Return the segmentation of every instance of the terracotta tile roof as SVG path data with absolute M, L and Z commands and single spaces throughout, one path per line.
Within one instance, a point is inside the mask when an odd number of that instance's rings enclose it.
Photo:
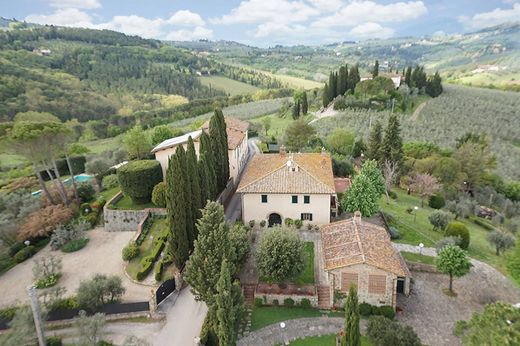
M 401 256 L 393 247 L 388 234 L 383 227 L 367 222 L 363 221 L 360 216 L 355 216 L 347 220 L 332 223 L 321 228 L 321 233 L 323 253 L 325 264 L 325 270 L 331 270 L 357 264 L 365 263 L 381 269 L 395 274 L 402 277 L 410 276 L 410 272 Z
M 232 117 L 225 116 L 226 129 L 228 140 L 228 149 L 232 150 L 236 148 L 242 141 L 246 134 L 249 127 L 249 123 Z M 209 130 L 209 120 L 203 124 L 201 128 L 206 131 Z
M 255 155 L 247 167 L 236 192 L 245 193 L 300 193 L 323 194 L 335 194 L 331 159 L 330 155 L 326 153 L 299 153 L 295 154 L 263 154 Z M 288 161 L 291 161 L 291 165 L 296 168 L 296 171 L 291 171 L 288 166 Z
M 197 130 L 180 136 L 168 139 L 162 142 L 152 149 L 152 153 L 174 147 L 178 146 L 176 145 L 187 143 L 190 136 L 191 136 L 194 141 L 198 141 L 198 139 L 200 136 L 202 132 L 201 130 Z
M 351 184 L 351 179 L 349 178 L 345 178 L 335 177 L 334 179 L 335 189 L 336 193 L 343 193 L 350 188 Z

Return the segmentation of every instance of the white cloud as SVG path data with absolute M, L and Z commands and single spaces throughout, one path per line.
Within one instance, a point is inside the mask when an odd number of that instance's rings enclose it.
M 255 30 L 254 36 L 258 38 L 262 37 L 273 36 L 278 36 L 287 35 L 292 36 L 297 35 L 305 31 L 305 27 L 302 25 L 289 25 L 280 23 L 266 22 L 268 23 L 263 23 L 258 26 L 256 32 Z
M 343 3 L 341 0 L 308 0 L 313 6 L 317 8 L 323 12 L 332 12 L 337 10 L 342 7 Z
M 170 17 L 167 21 L 170 24 L 185 26 L 204 26 L 205 22 L 204 21 L 199 14 L 192 12 L 188 10 L 179 10 Z
M 384 27 L 377 23 L 372 22 L 368 22 L 359 25 L 351 29 L 350 34 L 354 37 L 358 39 L 378 38 L 382 39 L 392 37 L 394 34 L 394 30 L 390 28 Z
M 515 3 L 511 9 L 505 9 L 497 8 L 493 10 L 488 12 L 478 13 L 470 17 L 463 16 L 459 17 L 459 21 L 468 29 L 481 29 L 487 27 L 493 26 L 508 22 L 516 22 L 520 21 L 520 3 Z
M 99 0 L 49 0 L 49 4 L 51 7 L 60 8 L 66 8 L 87 9 L 92 9 L 101 7 Z
M 71 8 L 65 9 L 58 9 L 53 13 L 49 15 L 36 15 L 38 14 L 28 15 L 24 20 L 31 23 L 44 24 L 51 24 L 61 26 L 67 26 L 82 27 L 91 28 L 95 25 L 92 24 L 92 19 L 90 15 L 77 9 Z
M 263 23 L 288 23 L 303 22 L 308 20 L 312 16 L 318 15 L 321 12 L 316 8 L 311 6 L 301 1 L 279 0 L 247 0 L 241 2 L 238 7 L 232 9 L 230 13 L 219 18 L 210 20 L 211 22 L 221 24 L 227 24 L 246 23 L 252 24 Z
M 358 0 L 354 0 L 332 15 L 324 17 L 312 23 L 312 26 L 319 27 L 331 27 L 338 26 L 351 27 L 363 24 L 369 22 L 400 22 L 415 19 L 427 13 L 427 9 L 425 5 L 422 1 L 418 1 L 400 2 L 388 4 L 379 4 L 373 1 Z
M 200 26 L 196 26 L 193 30 L 183 29 L 171 32 L 166 36 L 166 40 L 179 41 L 186 41 L 202 39 L 208 39 L 213 37 L 213 30 Z
M 101 29 L 107 29 L 122 32 L 129 35 L 137 35 L 146 38 L 157 38 L 163 35 L 161 28 L 165 21 L 159 18 L 155 19 L 149 19 L 135 15 L 130 15 L 128 16 L 114 16 L 110 22 L 99 24 L 94 27 Z

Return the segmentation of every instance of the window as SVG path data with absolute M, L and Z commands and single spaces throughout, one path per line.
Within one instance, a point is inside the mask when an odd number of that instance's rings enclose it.
M 356 286 L 357 288 L 358 284 L 358 274 L 356 273 L 347 273 L 343 272 L 342 274 L 341 272 L 341 291 L 346 292 L 348 292 L 352 284 Z
M 297 195 L 293 195 L 292 198 L 292 202 L 293 204 L 297 204 L 298 202 L 298 197 Z
M 313 219 L 313 214 L 311 213 L 301 213 L 301 220 L 304 221 L 312 221 Z
M 306 195 L 308 196 L 304 196 L 304 204 L 310 204 L 310 196 Z
M 373 294 L 385 294 L 386 292 L 386 276 L 384 275 L 369 275 L 368 289 L 368 293 Z
M 267 195 L 261 195 L 261 202 L 263 203 L 267 203 L 268 197 L 267 199 Z

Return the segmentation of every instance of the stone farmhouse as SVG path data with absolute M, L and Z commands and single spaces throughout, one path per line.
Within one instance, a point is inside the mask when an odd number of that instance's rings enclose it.
M 359 301 L 379 306 L 384 305 L 396 306 L 396 297 L 397 293 L 409 294 L 411 275 L 400 253 L 394 249 L 387 231 L 382 227 L 362 220 L 360 212 L 356 212 L 354 216 L 347 220 L 332 223 L 321 227 L 322 253 L 327 282 L 321 285 L 329 288 L 330 292 L 328 296 L 332 305 L 332 298 L 336 290 L 347 293 L 351 284 L 357 286 Z
M 225 116 L 225 119 L 228 142 L 228 153 L 230 177 L 235 184 L 247 161 L 248 151 L 248 132 L 249 123 L 230 117 Z M 177 146 L 183 145 L 186 150 L 188 140 L 190 136 L 192 137 L 197 155 L 199 155 L 200 145 L 200 137 L 203 131 L 209 132 L 209 121 L 204 124 L 200 130 L 195 131 L 173 138 L 168 139 L 162 142 L 152 149 L 156 159 L 160 162 L 163 172 L 163 176 L 166 176 L 166 169 L 167 171 L 170 156 L 175 153 Z
M 301 153 L 287 154 L 282 147 L 280 153 L 255 155 L 245 171 L 236 192 L 241 195 L 242 209 L 242 218 L 244 222 L 267 220 L 269 225 L 281 224 L 287 218 L 319 225 L 329 224 L 332 216 L 337 214 L 337 201 L 330 155 L 324 152 L 320 153 Z

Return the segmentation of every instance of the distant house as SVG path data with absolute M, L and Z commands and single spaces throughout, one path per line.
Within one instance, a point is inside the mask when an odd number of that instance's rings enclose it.
M 230 176 L 234 182 L 242 171 L 247 160 L 248 148 L 247 142 L 248 138 L 247 132 L 249 125 L 248 123 L 231 117 L 225 117 L 227 137 L 228 137 L 228 152 Z M 197 156 L 199 155 L 200 145 L 199 139 L 203 131 L 209 132 L 209 121 L 204 124 L 200 130 L 195 131 L 173 138 L 168 139 L 162 142 L 152 149 L 152 153 L 154 153 L 156 158 L 160 163 L 163 170 L 164 177 L 168 167 L 169 157 L 175 153 L 177 146 L 183 145 L 186 150 L 189 137 L 191 136 L 194 142 L 195 149 Z
M 51 50 L 49 49 L 40 49 L 36 48 L 32 51 L 36 54 L 42 56 L 49 56 L 51 54 Z
M 326 224 L 330 222 L 331 215 L 335 216 L 337 212 L 337 202 L 330 155 L 324 152 L 320 153 L 303 153 L 287 154 L 282 147 L 279 154 L 262 154 L 254 156 L 244 173 L 237 190 L 241 196 L 242 206 L 242 217 L 244 222 L 267 220 L 269 225 L 280 224 L 287 218 L 320 225 Z
M 399 252 L 394 249 L 388 234 L 383 227 L 362 220 L 360 212 L 356 212 L 350 219 L 329 224 L 321 227 L 322 252 L 324 267 L 330 291 L 330 306 L 336 290 L 347 294 L 351 284 L 357 286 L 359 301 L 379 306 L 384 305 L 396 306 L 396 293 L 409 294 L 411 274 Z

